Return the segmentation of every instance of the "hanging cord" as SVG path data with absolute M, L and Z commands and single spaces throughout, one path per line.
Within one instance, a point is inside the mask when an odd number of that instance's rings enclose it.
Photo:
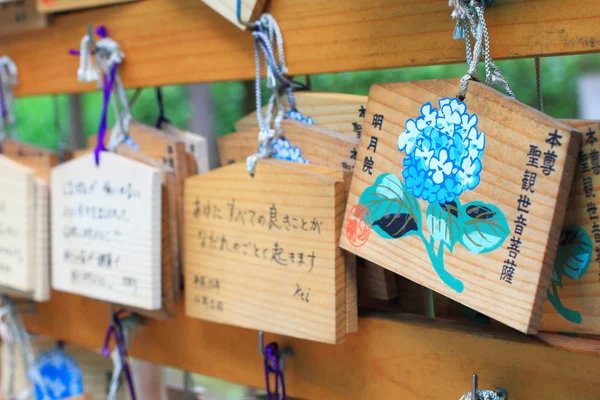
M 50 396 L 40 372 L 35 362 L 34 350 L 31 344 L 30 337 L 21 318 L 15 303 L 6 297 L 3 297 L 0 312 L 2 339 L 7 341 L 9 353 L 8 357 L 9 369 L 9 373 L 7 393 L 8 398 L 13 399 L 29 399 L 35 391 L 35 386 L 39 387 L 42 392 L 43 400 L 49 400 Z M 15 350 L 18 346 L 22 359 L 22 363 L 34 387 L 18 395 L 14 394 L 14 381 L 16 365 L 15 362 Z
M 157 129 L 160 129 L 164 123 L 170 124 L 170 120 L 169 119 L 165 117 L 165 111 L 161 87 L 157 87 L 156 90 L 156 96 L 159 113 L 157 120 L 155 125 Z
M 542 88 L 541 79 L 541 59 L 538 57 L 536 57 L 535 60 L 536 83 L 537 99 L 537 106 L 538 110 L 544 112 L 544 105 Z
M 96 164 L 99 165 L 100 152 L 107 150 L 104 144 L 106 135 L 108 109 L 112 95 L 114 92 L 113 107 L 117 123 L 112 132 L 109 142 L 109 148 L 112 152 L 120 143 L 125 142 L 136 148 L 128 135 L 129 125 L 131 118 L 131 113 L 128 101 L 118 71 L 118 65 L 122 63 L 125 56 L 119 44 L 108 36 L 105 26 L 98 26 L 95 33 L 102 38 L 98 41 L 94 42 L 91 35 L 91 28 L 87 35 L 82 38 L 80 51 L 70 50 L 71 54 L 80 56 L 80 66 L 78 72 L 78 79 L 84 82 L 96 81 L 99 88 L 103 89 L 103 106 L 98 133 L 98 141 L 94 152 Z M 92 54 L 96 56 L 96 64 L 94 65 L 91 58 Z
M 461 79 L 459 93 L 459 99 L 463 100 L 466 96 L 469 81 L 473 80 L 480 81 L 477 70 L 480 58 L 483 57 L 484 64 L 485 68 L 486 84 L 490 86 L 502 86 L 506 92 L 511 97 L 515 97 L 506 79 L 491 57 L 490 50 L 489 35 L 484 16 L 484 12 L 486 0 L 469 0 L 469 4 L 467 7 L 465 0 L 451 0 L 449 4 L 455 8 L 451 16 L 457 19 L 457 27 L 454 33 L 454 38 L 460 38 L 464 37 L 466 48 L 466 59 L 468 66 L 468 73 Z M 472 47 L 470 35 L 476 41 Z
M 286 398 L 285 382 L 283 372 L 279 362 L 280 358 L 279 349 L 277 343 L 273 342 L 268 344 L 265 348 L 264 353 L 264 360 L 265 376 L 267 396 L 267 400 L 285 400 Z M 273 394 L 271 391 L 270 376 L 273 375 L 275 380 L 275 386 Z
M 281 135 L 281 122 L 284 118 L 285 112 L 279 98 L 277 87 L 277 80 L 288 93 L 288 101 L 291 107 L 295 110 L 295 101 L 292 94 L 295 89 L 306 89 L 305 85 L 286 76 L 284 71 L 287 71 L 283 50 L 283 42 L 280 30 L 273 18 L 267 14 L 262 17 L 255 25 L 255 29 L 252 33 L 254 37 L 254 49 L 256 69 L 255 89 L 257 118 L 259 129 L 259 148 L 257 153 L 247 158 L 247 169 L 251 176 L 254 176 L 255 167 L 258 159 L 272 157 L 272 143 L 276 132 L 269 127 L 272 119 L 273 105 L 278 105 L 278 112 L 274 122 L 277 130 Z M 267 108 L 267 117 L 263 116 L 262 107 L 261 78 L 261 52 L 265 60 L 267 75 L 267 87 L 273 91 Z M 279 65 L 272 46 L 273 40 L 278 45 Z
M 18 85 L 18 72 L 15 63 L 7 56 L 2 56 L 0 59 L 0 140 L 4 139 L 9 131 L 12 138 L 17 139 L 18 134 L 14 112 L 14 103 L 13 88 Z
M 113 362 L 113 371 L 110 388 L 107 399 L 110 400 L 115 400 L 119 386 L 119 378 L 122 372 L 124 373 L 128 386 L 131 400 L 136 400 L 135 388 L 128 360 L 128 355 L 127 351 L 129 339 L 128 331 L 139 324 L 139 319 L 133 315 L 122 319 L 119 315 L 121 312 L 111 313 L 111 322 L 108 328 L 103 349 L 103 356 L 112 358 Z M 111 356 L 110 347 L 111 336 L 115 338 L 115 348 Z

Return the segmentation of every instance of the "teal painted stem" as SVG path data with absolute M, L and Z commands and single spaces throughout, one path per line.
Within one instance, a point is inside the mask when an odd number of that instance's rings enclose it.
M 420 231 L 419 234 L 424 244 L 430 258 L 433 267 L 443 282 L 460 294 L 464 291 L 464 284 L 445 270 L 443 256 L 444 244 L 440 243 L 437 255 L 435 252 L 435 241 L 432 237 L 429 243 Z
M 553 306 L 563 317 L 571 322 L 578 324 L 582 324 L 582 317 L 580 313 L 576 311 L 568 309 L 563 305 L 558 293 L 556 286 L 556 282 L 552 280 L 552 293 L 549 288 L 547 293 L 547 297 Z

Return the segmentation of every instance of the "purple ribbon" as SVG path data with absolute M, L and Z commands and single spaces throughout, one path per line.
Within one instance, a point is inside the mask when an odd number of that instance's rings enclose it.
M 108 108 L 112 91 L 112 87 L 114 82 L 117 68 L 117 64 L 116 63 L 111 66 L 110 75 L 107 80 L 106 74 L 103 77 L 103 105 L 99 128 L 98 131 L 97 144 L 94 150 L 95 161 L 97 166 L 99 165 L 100 152 L 106 151 L 105 145 L 104 145 L 106 133 L 107 125 L 107 120 Z
M 264 362 L 266 386 L 267 396 L 267 400 L 271 400 L 274 394 L 273 400 L 286 399 L 285 383 L 284 376 L 279 364 L 279 352 L 277 343 L 270 343 L 265 347 L 264 354 Z M 273 373 L 275 380 L 275 384 L 274 393 L 271 392 L 270 377 Z M 281 384 L 281 396 L 280 393 L 280 382 Z
M 94 154 L 96 165 L 99 166 L 100 157 L 100 153 L 107 150 L 104 144 L 106 133 L 108 108 L 112 91 L 112 87 L 114 83 L 116 73 L 117 65 L 115 62 L 110 69 L 110 74 L 108 78 L 103 74 L 103 106 L 97 138 L 97 145 L 94 150 Z M 96 34 L 102 38 L 106 38 L 108 34 L 106 28 L 101 25 L 96 28 Z M 81 54 L 79 50 L 70 49 L 69 54 L 78 56 Z M 95 54 L 94 50 L 91 54 Z
M 122 364 L 124 373 L 128 384 L 130 396 L 131 400 L 136 400 L 134 384 L 128 362 L 128 355 L 124 335 L 124 331 L 119 318 L 116 314 L 108 328 L 102 352 L 105 357 L 110 357 L 110 344 L 111 336 L 114 336 L 116 345 Z
M 0 117 L 4 119 L 8 116 L 8 112 L 5 101 L 4 97 L 3 84 L 1 76 L 0 77 Z

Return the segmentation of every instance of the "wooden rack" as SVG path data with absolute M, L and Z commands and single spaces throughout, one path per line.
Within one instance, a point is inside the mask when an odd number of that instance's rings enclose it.
M 555 335 L 529 337 L 510 331 L 403 315 L 394 317 L 361 316 L 358 334 L 350 335 L 345 344 L 334 346 L 283 337 L 267 336 L 293 348 L 296 355 L 285 364 L 289 394 L 303 398 L 426 399 L 457 398 L 469 388 L 471 373 L 479 373 L 481 388 L 500 386 L 509 389 L 510 399 L 598 399 L 596 371 L 600 370 L 599 345 L 581 338 L 574 342 Z M 57 15 L 51 27 L 0 39 L 0 54 L 10 55 L 19 67 L 21 83 L 16 92 L 17 96 L 94 91 L 95 85 L 76 82 L 77 58 L 68 55 L 68 48 L 77 47 L 89 24 L 105 24 L 127 53 L 122 77 L 127 88 L 251 78 L 254 72 L 251 34 L 236 28 L 197 0 L 145 0 L 129 4 Z M 274 0 L 270 8 L 284 32 L 289 71 L 294 75 L 464 62 L 464 43 L 452 40 L 453 25 L 447 0 Z M 133 341 L 132 355 L 143 359 L 261 388 L 265 383 L 254 331 L 185 318 L 180 304 L 174 321 L 147 320 Z M 597 0 L 497 0 L 486 15 L 495 58 L 500 59 L 596 52 L 600 41 L 600 5 Z M 35 313 L 25 317 L 28 329 L 96 350 L 102 345 L 109 315 L 107 304 L 54 291 L 51 302 L 38 305 Z

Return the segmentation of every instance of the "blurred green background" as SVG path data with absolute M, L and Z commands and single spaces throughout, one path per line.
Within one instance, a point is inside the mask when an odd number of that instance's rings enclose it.
M 546 113 L 557 118 L 573 118 L 578 116 L 577 79 L 581 73 L 600 70 L 600 53 L 591 55 L 552 57 L 542 59 L 542 85 Z M 312 90 L 319 91 L 367 95 L 371 84 L 380 83 L 454 77 L 462 77 L 467 70 L 464 64 L 453 65 L 418 67 L 386 70 L 325 74 L 311 76 Z M 66 95 L 19 98 L 16 102 L 16 112 L 20 139 L 50 149 L 58 149 L 60 125 L 63 138 L 68 134 L 68 99 Z M 234 131 L 234 121 L 251 111 L 247 106 L 253 103 L 253 86 L 251 82 L 237 82 L 217 82 L 210 85 L 214 114 L 214 125 L 217 136 Z M 533 58 L 498 62 L 519 100 L 532 106 L 536 106 L 535 70 Z M 163 88 L 163 97 L 167 116 L 176 126 L 188 128 L 192 112 L 188 96 L 188 86 L 169 86 Z M 97 91 L 82 95 L 82 107 L 85 136 L 96 134 L 101 110 L 101 93 Z M 145 88 L 141 92 L 132 109 L 135 118 L 145 123 L 154 124 L 158 115 L 158 111 L 154 88 Z M 109 127 L 114 120 L 109 112 Z M 135 91 L 129 90 L 127 94 L 131 97 Z M 263 91 L 264 101 L 268 95 Z M 57 102 L 59 113 L 55 112 Z

